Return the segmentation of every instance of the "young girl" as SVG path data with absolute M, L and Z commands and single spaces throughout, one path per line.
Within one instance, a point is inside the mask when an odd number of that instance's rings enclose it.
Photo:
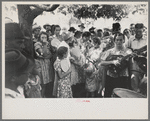
M 86 79 L 85 85 L 86 93 L 86 97 L 95 97 L 95 92 L 97 88 L 97 71 L 93 64 L 90 62 L 87 64 L 87 68 L 86 66 L 84 70 L 85 71 Z
M 57 53 L 57 58 L 54 64 L 54 67 L 56 76 L 55 76 L 54 88 L 55 91 L 54 90 L 53 93 L 54 95 L 58 97 L 56 98 L 72 98 L 73 96 L 72 97 L 71 83 L 71 79 L 70 75 L 71 73 L 71 69 L 68 64 L 69 63 L 65 63 L 63 62 L 67 62 L 66 59 L 68 55 L 68 48 L 63 46 L 62 46 L 58 48 Z M 56 91 L 58 92 L 54 92 Z M 56 77 L 57 76 L 57 79 Z
M 36 67 L 39 72 L 40 72 L 41 76 L 40 75 L 41 81 L 41 85 L 42 89 L 41 94 L 42 92 L 42 97 L 46 97 L 45 92 L 46 88 L 46 84 L 47 86 L 52 80 L 50 74 L 50 59 L 52 55 L 49 49 L 48 36 L 46 32 L 41 32 L 39 36 L 39 41 L 34 44 L 35 48 L 35 52 L 36 52 L 38 57 L 35 61 L 36 63 Z

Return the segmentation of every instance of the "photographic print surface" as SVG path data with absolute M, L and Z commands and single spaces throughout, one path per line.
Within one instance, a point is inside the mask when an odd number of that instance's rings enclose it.
M 2 35 L 3 57 L 3 66 L 2 101 L 2 111 L 4 119 L 89 119 L 148 119 L 148 107 L 147 80 L 148 76 L 147 67 L 148 25 L 148 2 L 92 2 L 74 2 L 70 3 L 66 2 L 45 2 L 41 4 L 41 2 L 33 3 L 35 2 L 2 2 Z M 12 113 L 17 110 L 17 114 Z M 92 115 L 87 115 L 88 112 Z M 28 113 L 22 113 L 26 111 Z

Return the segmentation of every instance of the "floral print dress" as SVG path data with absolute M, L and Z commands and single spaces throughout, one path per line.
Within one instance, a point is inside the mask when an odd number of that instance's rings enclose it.
M 63 78 L 60 79 L 59 77 L 58 79 L 57 82 L 58 80 L 57 93 L 57 98 L 73 98 L 72 94 L 71 85 L 71 78 L 69 73 L 68 75 Z M 61 60 L 59 60 L 58 57 L 54 64 L 54 68 L 56 72 L 58 74 L 57 72 L 59 71 L 63 71 L 61 67 Z

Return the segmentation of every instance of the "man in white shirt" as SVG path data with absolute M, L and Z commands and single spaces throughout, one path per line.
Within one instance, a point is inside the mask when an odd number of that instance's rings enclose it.
M 130 24 L 130 28 L 131 34 L 133 37 L 135 34 L 135 24 L 131 23 L 133 24 Z
M 134 50 L 134 49 L 138 49 L 146 45 L 147 45 L 147 38 L 145 38 L 143 37 L 143 33 L 144 25 L 140 23 L 137 23 L 135 26 L 135 36 L 129 39 L 127 43 L 126 42 L 125 46 Z M 133 89 L 133 90 L 138 92 L 139 88 L 139 83 L 140 85 L 141 79 L 142 79 L 144 74 L 143 73 L 143 72 L 139 67 L 136 62 L 132 59 L 131 64 L 130 62 L 131 77 L 131 89 Z

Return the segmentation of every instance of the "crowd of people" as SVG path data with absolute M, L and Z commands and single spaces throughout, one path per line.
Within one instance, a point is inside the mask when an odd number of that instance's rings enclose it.
M 112 23 L 112 29 L 105 28 L 101 29 L 95 27 L 91 27 L 88 31 L 85 31 L 85 27 L 83 23 L 77 26 L 79 28 L 70 27 L 67 31 L 67 28 L 62 28 L 58 25 L 54 25 L 46 24 L 43 27 L 44 31 L 41 31 L 42 27 L 36 24 L 32 25 L 32 39 L 33 47 L 33 55 L 26 52 L 24 42 L 28 39 L 23 33 L 18 23 L 11 22 L 5 24 L 5 97 L 8 98 L 90 98 L 94 98 L 111 97 L 114 89 L 117 88 L 122 88 L 132 90 L 142 95 L 147 96 L 147 38 L 143 34 L 146 30 L 143 24 L 141 23 L 132 24 L 127 28 L 121 32 L 121 27 L 120 23 Z

